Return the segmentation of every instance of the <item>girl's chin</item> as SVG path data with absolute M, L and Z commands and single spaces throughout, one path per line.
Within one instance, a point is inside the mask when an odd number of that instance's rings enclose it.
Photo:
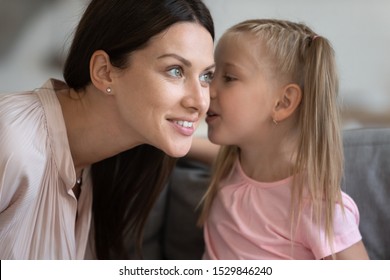
M 223 145 L 222 141 L 214 134 L 208 133 L 208 138 L 210 141 L 211 142 L 214 144 L 221 145 Z

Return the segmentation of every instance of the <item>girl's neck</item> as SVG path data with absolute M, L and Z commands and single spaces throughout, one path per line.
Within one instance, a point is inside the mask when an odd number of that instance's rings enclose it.
M 277 136 L 269 134 L 264 140 L 262 144 L 255 145 L 252 147 L 240 147 L 240 162 L 243 170 L 247 176 L 257 181 L 264 182 L 273 182 L 282 180 L 291 176 L 294 174 L 294 168 L 296 159 L 297 141 L 298 138 L 294 135 L 285 136 Z
M 289 153 L 284 154 L 280 153 L 277 155 L 268 155 L 256 156 L 256 154 L 252 153 L 251 154 L 241 151 L 240 158 L 240 162 L 243 170 L 246 175 L 251 178 L 257 181 L 262 182 L 273 182 L 282 180 L 289 177 L 293 175 L 294 165 L 293 155 Z

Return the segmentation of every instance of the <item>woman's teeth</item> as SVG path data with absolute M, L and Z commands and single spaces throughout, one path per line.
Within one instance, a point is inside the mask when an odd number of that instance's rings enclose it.
M 194 127 L 193 126 L 193 122 L 185 121 L 175 121 L 175 123 L 186 128 Z

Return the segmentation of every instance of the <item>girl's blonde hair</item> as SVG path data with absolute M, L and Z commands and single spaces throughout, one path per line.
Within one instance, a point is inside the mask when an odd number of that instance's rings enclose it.
M 271 70 L 275 76 L 285 78 L 301 87 L 302 93 L 302 100 L 297 110 L 299 135 L 297 155 L 294 167 L 293 174 L 300 174 L 305 176 L 294 176 L 292 191 L 291 211 L 292 225 L 299 221 L 301 212 L 307 197 L 311 200 L 313 220 L 316 224 L 324 223 L 328 242 L 332 245 L 333 237 L 333 222 L 336 202 L 342 204 L 340 184 L 343 174 L 343 156 L 339 110 L 337 101 L 338 91 L 338 78 L 333 48 L 328 40 L 318 35 L 305 25 L 283 20 L 263 19 L 245 21 L 233 26 L 226 31 L 224 35 L 231 35 L 250 34 L 258 38 L 265 48 L 268 58 L 272 62 Z M 235 146 L 223 146 L 216 160 L 210 186 L 204 198 L 204 207 L 200 220 L 201 224 L 206 220 L 221 180 L 227 177 L 239 155 L 239 149 Z

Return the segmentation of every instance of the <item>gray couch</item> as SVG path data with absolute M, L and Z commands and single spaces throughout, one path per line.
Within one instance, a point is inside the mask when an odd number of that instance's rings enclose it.
M 342 189 L 354 199 L 360 209 L 360 229 L 367 249 L 371 259 L 390 259 L 390 128 L 347 130 L 343 131 L 345 155 L 345 174 Z M 199 211 L 197 207 L 199 201 L 207 187 L 210 173 L 207 167 L 199 163 L 181 159 L 178 163 L 173 173 L 169 184 L 160 197 L 150 216 L 146 228 L 144 242 L 144 259 L 200 259 L 204 248 L 202 229 L 196 226 L 196 222 Z

